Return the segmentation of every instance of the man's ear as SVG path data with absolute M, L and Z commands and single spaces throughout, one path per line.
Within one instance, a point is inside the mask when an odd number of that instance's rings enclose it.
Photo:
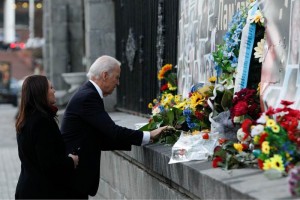
M 103 71 L 101 75 L 103 80 L 105 81 L 108 77 L 108 72 L 104 71 L 104 73 Z

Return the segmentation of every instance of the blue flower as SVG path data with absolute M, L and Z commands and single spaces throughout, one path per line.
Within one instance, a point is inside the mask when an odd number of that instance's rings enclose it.
M 189 117 L 191 115 L 192 111 L 191 109 L 187 108 L 183 110 L 183 115 L 187 117 Z
M 198 124 L 194 123 L 190 122 L 190 124 L 188 121 L 188 127 L 191 129 L 195 128 L 197 125 Z
M 160 112 L 163 112 L 165 110 L 164 106 L 160 105 L 159 106 Z

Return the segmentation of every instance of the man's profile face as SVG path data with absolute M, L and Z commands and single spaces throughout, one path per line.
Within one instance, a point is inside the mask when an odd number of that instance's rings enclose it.
M 119 80 L 121 71 L 121 68 L 118 66 L 117 66 L 113 69 L 114 70 L 110 72 L 106 78 L 105 83 L 105 85 L 103 91 L 103 96 L 106 96 L 112 93 L 114 90 L 119 84 Z

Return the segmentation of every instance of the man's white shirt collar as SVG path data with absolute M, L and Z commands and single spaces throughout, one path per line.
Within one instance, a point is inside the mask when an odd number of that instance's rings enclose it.
M 101 89 L 96 83 L 91 80 L 89 80 L 94 86 L 102 99 L 103 99 L 103 93 Z

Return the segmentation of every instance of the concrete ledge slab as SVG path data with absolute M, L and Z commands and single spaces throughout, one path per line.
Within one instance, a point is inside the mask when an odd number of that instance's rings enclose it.
M 157 144 L 151 144 L 141 147 L 133 147 L 132 151 L 123 151 L 107 152 L 111 157 L 113 159 L 112 155 L 121 157 L 154 177 L 160 182 L 167 185 L 174 190 L 191 198 L 210 199 L 282 199 L 291 198 L 288 186 L 287 177 L 274 180 L 270 180 L 266 178 L 261 170 L 247 168 L 230 170 L 226 171 L 219 168 L 212 168 L 211 161 L 193 161 L 182 163 L 168 164 L 171 156 L 171 147 L 169 146 Z M 132 115 L 126 116 L 128 114 L 122 113 L 113 113 L 111 116 L 117 124 L 134 129 L 134 123 L 146 122 L 148 119 Z M 115 166 L 118 170 L 122 170 L 122 166 Z

